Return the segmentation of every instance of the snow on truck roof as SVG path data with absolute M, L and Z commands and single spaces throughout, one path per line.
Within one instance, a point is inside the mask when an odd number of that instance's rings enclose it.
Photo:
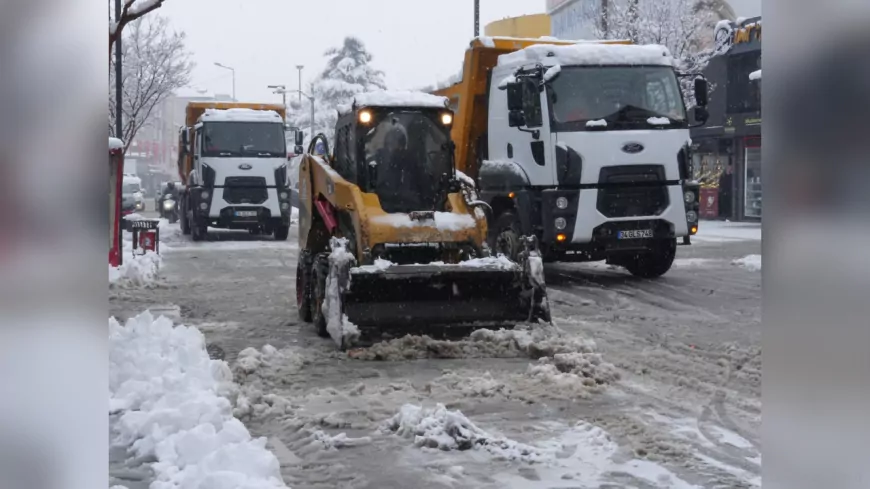
M 614 44 L 581 43 L 570 45 L 538 44 L 510 53 L 499 56 L 498 67 L 516 67 L 532 63 L 542 63 L 546 60 L 553 60 L 546 65 L 647 65 L 674 66 L 674 61 L 666 47 L 659 45 L 636 45 Z
M 246 108 L 232 108 L 228 109 L 206 109 L 201 117 L 201 121 L 218 122 L 273 122 L 284 123 L 283 119 L 276 111 L 270 110 L 258 110 Z
M 386 90 L 384 91 L 376 91 L 357 94 L 354 99 L 354 105 L 358 107 L 370 106 L 377 107 L 415 107 L 438 108 L 448 108 L 448 98 L 417 91 L 394 91 Z

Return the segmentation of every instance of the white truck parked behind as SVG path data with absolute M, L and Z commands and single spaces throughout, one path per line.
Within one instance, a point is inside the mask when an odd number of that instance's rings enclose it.
M 491 247 L 513 259 L 521 252 L 521 235 L 536 235 L 540 241 L 547 261 L 608 261 L 642 277 L 658 277 L 671 269 L 678 241 L 688 245 L 698 228 L 698 184 L 691 181 L 690 125 L 673 59 L 663 46 L 518 40 L 476 39 L 466 55 L 463 81 L 436 93 L 452 98 L 458 111 L 453 137 L 457 142 L 457 167 L 476 180 L 482 197 L 492 209 L 489 225 Z M 704 78 L 695 78 L 696 119 L 705 123 L 707 88 Z
M 179 174 L 185 186 L 181 196 L 180 209 L 181 226 L 184 234 L 191 234 L 194 241 L 204 240 L 208 227 L 234 229 L 246 229 L 253 233 L 274 234 L 276 240 L 287 240 L 291 213 L 287 173 L 288 154 L 285 142 L 284 109 L 282 105 L 199 102 L 192 102 L 187 105 L 187 126 L 180 130 Z M 297 133 L 297 139 L 303 134 Z

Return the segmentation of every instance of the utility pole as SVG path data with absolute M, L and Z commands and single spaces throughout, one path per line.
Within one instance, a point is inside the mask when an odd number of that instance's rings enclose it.
M 122 74 L 122 50 L 121 45 L 122 41 L 121 36 L 117 36 L 115 43 L 115 89 L 116 105 L 115 136 L 119 139 L 123 139 L 123 125 Z M 121 14 L 121 0 L 115 0 L 115 23 L 119 22 Z M 130 144 L 129 140 L 124 143 Z
M 298 71 L 298 91 L 300 92 L 299 97 L 299 103 L 301 107 L 302 97 L 301 91 L 302 89 L 302 71 L 304 67 L 304 65 L 297 65 L 296 67 Z
M 474 38 L 479 37 L 479 24 L 480 4 L 480 0 L 474 0 Z

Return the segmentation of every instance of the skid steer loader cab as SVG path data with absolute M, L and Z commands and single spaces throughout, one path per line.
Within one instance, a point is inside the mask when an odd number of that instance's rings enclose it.
M 455 148 L 450 137 L 453 115 L 443 98 L 420 93 L 375 92 L 358 96 L 337 120 L 332 156 L 324 158 L 313 154 L 317 142 L 327 143 L 324 135 L 315 136 L 299 167 L 300 228 L 299 233 L 301 251 L 297 269 L 297 302 L 300 318 L 314 323 L 319 334 L 331 337 L 342 349 L 373 333 L 438 333 L 456 326 L 509 326 L 532 319 L 549 320 L 542 277 L 537 272 L 535 242 L 530 241 L 526 254 L 519 263 L 490 255 L 486 242 L 486 215 L 468 183 L 460 185 L 453 158 Z

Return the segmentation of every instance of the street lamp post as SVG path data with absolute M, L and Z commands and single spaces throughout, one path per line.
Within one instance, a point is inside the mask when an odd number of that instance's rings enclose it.
M 232 85 L 233 97 L 233 101 L 236 101 L 235 79 L 235 72 L 234 68 L 227 66 L 217 62 L 215 62 L 214 65 L 231 71 L 232 75 Z
M 285 109 L 287 111 L 286 94 L 287 90 L 285 85 L 270 85 L 266 88 L 274 89 L 275 91 L 273 93 L 282 95 L 282 102 Z
M 310 124 L 310 137 L 312 138 L 314 137 L 315 117 L 315 98 L 305 93 L 300 90 L 295 90 L 299 93 L 300 97 L 304 96 L 309 100 L 311 105 Z
M 298 90 L 301 91 L 302 87 L 302 71 L 304 67 L 304 65 L 297 65 L 296 67 L 298 71 Z M 302 96 L 300 91 L 299 99 L 299 103 L 301 106 Z
M 479 24 L 480 4 L 480 0 L 474 0 L 474 36 L 475 38 L 479 36 Z

